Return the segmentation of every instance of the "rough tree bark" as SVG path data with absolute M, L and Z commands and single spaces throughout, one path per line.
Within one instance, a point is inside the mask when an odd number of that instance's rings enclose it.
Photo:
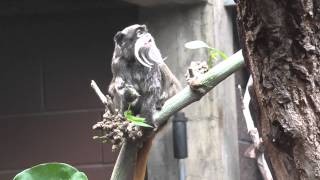
M 314 179 L 320 179 L 320 75 L 320 0 L 238 0 L 238 24 L 243 47 L 243 53 L 248 68 L 253 77 L 255 94 L 260 110 L 260 115 L 259 122 L 261 126 L 261 132 L 274 173 L 275 178 L 279 180 Z

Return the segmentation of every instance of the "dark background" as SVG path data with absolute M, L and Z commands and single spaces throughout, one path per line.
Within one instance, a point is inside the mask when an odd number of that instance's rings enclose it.
M 112 153 L 109 145 L 103 145 L 92 140 L 93 133 L 92 125 L 99 120 L 103 111 L 103 107 L 99 100 L 90 87 L 90 80 L 94 79 L 105 93 L 111 77 L 110 65 L 113 49 L 113 34 L 130 24 L 137 23 L 138 17 L 138 11 L 136 7 L 121 3 L 93 1 L 80 1 L 76 3 L 69 1 L 32 1 L 13 1 L 0 3 L 0 124 L 0 179 L 7 180 L 12 179 L 14 175 L 24 169 L 37 164 L 47 162 L 66 162 L 85 172 L 91 180 L 109 179 L 117 153 Z

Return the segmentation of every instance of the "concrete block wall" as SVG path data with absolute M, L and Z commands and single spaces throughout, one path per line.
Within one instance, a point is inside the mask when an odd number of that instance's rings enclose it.
M 184 111 L 189 119 L 188 128 L 189 157 L 186 159 L 187 175 L 187 180 L 210 180 L 214 179 L 225 180 L 232 180 L 239 179 L 237 120 L 235 96 L 235 84 L 234 75 L 230 77 L 205 96 L 198 102 L 188 107 Z M 163 55 L 168 57 L 166 62 L 182 82 L 185 84 L 184 73 L 191 60 L 207 60 L 207 50 L 192 51 L 184 48 L 184 43 L 193 40 L 202 40 L 207 42 L 214 47 L 218 48 L 230 55 L 233 54 L 233 38 L 232 25 L 221 1 L 216 0 L 205 3 L 181 6 L 165 6 L 153 8 L 140 8 L 140 22 L 148 25 L 156 40 Z M 171 124 L 169 124 L 154 144 L 152 151 L 152 156 L 148 165 L 149 179 L 154 180 L 166 179 L 171 180 L 178 178 L 177 166 L 177 161 L 173 158 L 172 143 Z

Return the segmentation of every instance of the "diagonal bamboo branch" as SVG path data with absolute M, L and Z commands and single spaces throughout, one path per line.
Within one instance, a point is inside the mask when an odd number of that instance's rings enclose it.
M 231 56 L 226 60 L 221 62 L 212 68 L 206 73 L 198 80 L 199 84 L 199 91 L 193 90 L 188 86 L 171 98 L 166 101 L 164 105 L 160 111 L 154 114 L 155 125 L 160 126 L 166 122 L 170 116 L 192 103 L 201 99 L 202 95 L 203 96 L 218 84 L 230 75 L 239 69 L 244 63 L 244 61 L 241 50 Z
M 164 105 L 160 111 L 154 114 L 155 125 L 159 127 L 160 126 L 166 123 L 166 122 L 170 116 L 192 103 L 201 99 L 202 95 L 203 96 L 223 80 L 243 66 L 244 61 L 241 50 L 231 56 L 226 60 L 218 64 L 211 69 L 200 78 L 198 82 L 199 82 L 198 90 L 191 89 L 189 86 L 186 87 L 181 91 L 170 99 L 166 101 Z M 114 168 L 112 175 L 111 180 L 126 180 L 128 175 L 135 163 L 136 154 L 138 146 L 134 145 L 125 143 L 122 147 Z

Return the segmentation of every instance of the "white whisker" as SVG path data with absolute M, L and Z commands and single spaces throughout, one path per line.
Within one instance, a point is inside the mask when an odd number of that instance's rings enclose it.
M 154 66 L 152 65 L 154 64 L 149 61 L 148 60 L 145 55 L 145 53 L 141 53 L 142 58 L 144 61 L 146 63 L 151 66 Z
M 164 63 L 162 56 L 159 50 L 156 46 L 154 42 L 153 44 L 150 48 L 149 53 L 148 51 L 148 55 L 152 61 L 157 62 L 155 63 L 160 64 Z
M 139 62 L 141 64 L 146 67 L 151 68 L 153 67 L 143 61 L 140 57 L 139 55 L 139 51 L 142 46 L 144 42 L 142 41 L 143 39 L 141 38 L 137 40 L 135 44 L 134 50 L 134 54 L 136 58 Z

